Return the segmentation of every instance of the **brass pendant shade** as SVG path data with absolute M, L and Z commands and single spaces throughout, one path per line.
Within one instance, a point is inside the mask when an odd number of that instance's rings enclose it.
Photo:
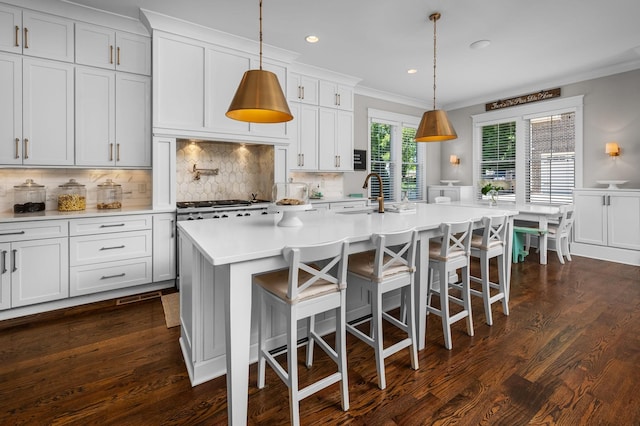
M 449 140 L 457 138 L 457 134 L 453 126 L 449 120 L 446 111 L 442 110 L 432 110 L 430 111 L 426 111 L 423 115 L 415 137 L 416 142 L 437 142 Z
M 246 122 L 265 123 L 278 123 L 290 121 L 293 117 L 290 111 L 284 95 L 280 86 L 276 75 L 269 71 L 259 69 L 246 71 L 243 77 L 227 112 L 226 116 L 232 119 Z
M 264 123 L 280 123 L 289 121 L 293 119 L 285 97 L 277 77 L 274 73 L 262 69 L 262 0 L 259 0 L 259 19 L 260 65 L 259 69 L 249 70 L 245 72 L 228 110 L 225 115 L 232 119 L 245 122 Z
M 415 142 L 438 142 L 445 141 L 457 138 L 457 134 L 447 115 L 446 111 L 436 109 L 436 21 L 441 18 L 441 14 L 436 12 L 429 16 L 429 20 L 433 21 L 434 25 L 434 36 L 433 83 L 433 110 L 424 113 L 416 133 Z

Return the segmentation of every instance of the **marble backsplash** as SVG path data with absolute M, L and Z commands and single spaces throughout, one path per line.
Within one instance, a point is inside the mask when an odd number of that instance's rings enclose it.
M 312 173 L 308 172 L 291 172 L 290 175 L 294 182 L 303 182 L 308 184 L 310 192 L 311 194 L 315 188 L 315 190 L 321 192 L 324 198 L 341 198 L 345 196 L 343 185 L 343 173 L 317 172 Z
M 86 200 L 87 208 L 95 208 L 97 201 L 97 185 L 103 183 L 108 179 L 122 185 L 123 197 L 122 204 L 126 207 L 142 207 L 147 208 L 151 206 L 152 186 L 152 175 L 151 170 L 115 170 L 85 169 L 0 169 L 0 213 L 13 213 L 14 195 L 14 186 L 23 184 L 27 179 L 32 179 L 37 183 L 45 186 L 46 192 L 46 210 L 57 210 L 57 204 L 58 186 L 67 182 L 71 179 L 75 179 L 79 183 L 85 185 L 87 193 Z
M 176 197 L 177 201 L 199 201 L 219 199 L 238 199 L 247 200 L 251 198 L 251 194 L 257 194 L 257 198 L 270 200 L 274 177 L 274 146 L 218 142 L 183 140 L 177 140 Z M 194 171 L 194 165 L 199 169 L 206 169 L 198 175 Z M 207 171 L 218 169 L 218 174 L 214 175 Z

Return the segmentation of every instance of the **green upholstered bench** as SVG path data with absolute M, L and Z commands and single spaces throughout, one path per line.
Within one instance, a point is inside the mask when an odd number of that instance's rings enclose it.
M 525 257 L 530 253 L 525 249 L 525 243 L 524 238 L 525 234 L 535 235 L 539 236 L 544 235 L 548 231 L 537 228 L 529 227 L 514 226 L 513 229 L 512 259 L 513 263 L 523 262 Z

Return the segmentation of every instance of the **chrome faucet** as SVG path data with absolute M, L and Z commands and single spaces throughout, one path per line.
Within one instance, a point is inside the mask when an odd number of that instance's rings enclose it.
M 384 203 L 383 188 L 383 184 L 382 179 L 378 173 L 371 173 L 366 176 L 362 189 L 368 189 L 368 182 L 370 177 L 374 175 L 377 179 L 379 184 L 379 192 L 378 197 L 371 197 L 372 200 L 378 200 L 378 213 L 384 213 Z

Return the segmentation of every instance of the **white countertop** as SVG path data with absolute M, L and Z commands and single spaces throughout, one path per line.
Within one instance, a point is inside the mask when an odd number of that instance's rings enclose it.
M 126 207 L 118 209 L 87 209 L 83 211 L 78 211 L 60 212 L 56 210 L 47 210 L 40 212 L 16 214 L 12 212 L 4 212 L 0 213 L 0 223 L 4 223 L 41 220 L 72 219 L 91 217 L 96 217 L 120 215 L 148 214 L 157 213 L 170 213 L 175 212 L 175 209 L 169 209 L 155 210 L 150 207 L 139 206 L 137 207 Z
M 437 229 L 443 219 L 452 222 L 470 220 L 479 220 L 484 216 L 500 214 L 515 215 L 517 211 L 485 206 L 477 206 L 472 208 L 445 204 L 418 204 L 415 213 L 372 213 L 342 214 L 329 211 L 300 216 L 304 226 L 291 228 L 276 226 L 281 217 L 277 215 L 261 216 L 251 220 L 230 218 L 224 221 L 208 220 L 178 222 L 178 226 L 189 239 L 214 266 L 279 255 L 284 246 L 315 244 L 349 237 L 350 242 L 365 241 L 374 233 L 399 231 L 414 228 L 421 230 Z

